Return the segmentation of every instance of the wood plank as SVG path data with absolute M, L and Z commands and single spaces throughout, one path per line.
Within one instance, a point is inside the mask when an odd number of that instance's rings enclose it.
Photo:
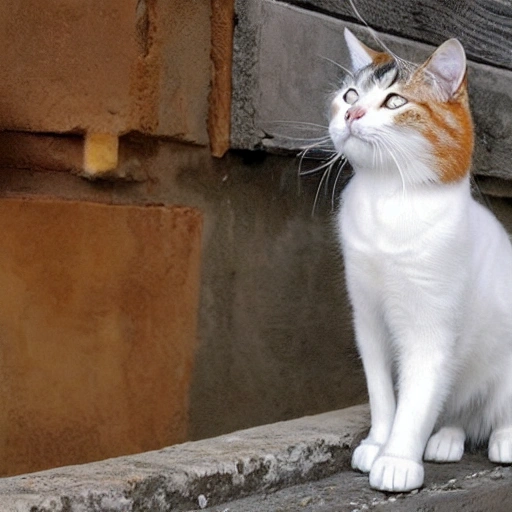
M 373 0 L 354 0 L 357 9 L 369 25 L 376 30 L 430 44 L 438 45 L 448 38 L 457 37 L 465 47 L 468 57 L 472 60 L 505 68 L 512 69 L 512 2 L 505 0 L 451 0 L 447 1 L 433 0 L 388 0 L 384 2 Z M 348 0 L 292 0 L 287 3 L 331 15 L 346 20 L 359 22 Z

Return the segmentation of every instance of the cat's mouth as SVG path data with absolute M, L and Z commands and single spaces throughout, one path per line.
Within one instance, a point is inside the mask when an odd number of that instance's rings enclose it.
M 347 133 L 347 138 L 354 137 L 360 140 L 365 142 L 369 142 L 371 138 L 368 133 L 364 130 L 362 128 L 359 124 L 355 123 L 350 123 L 352 124 L 347 124 L 345 129 Z
M 331 139 L 335 147 L 338 151 L 342 151 L 344 146 L 351 134 L 344 130 L 343 131 L 331 128 L 329 130 Z
M 371 139 L 368 135 L 361 132 L 361 130 L 356 127 L 345 126 L 343 129 L 341 129 L 334 127 L 330 127 L 330 135 L 334 145 L 337 150 L 344 152 L 346 148 L 347 144 L 352 145 L 354 143 L 358 145 L 362 143 L 371 143 Z

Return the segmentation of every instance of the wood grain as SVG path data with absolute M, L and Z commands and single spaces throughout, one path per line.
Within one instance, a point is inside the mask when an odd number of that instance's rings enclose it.
M 437 45 L 452 37 L 458 38 L 466 49 L 468 57 L 472 60 L 505 68 L 512 69 L 512 2 L 508 0 L 387 0 L 383 2 L 372 0 L 353 0 L 363 19 L 373 28 L 391 34 L 431 44 Z M 332 15 L 347 20 L 359 22 L 348 0 L 292 0 L 287 3 Z

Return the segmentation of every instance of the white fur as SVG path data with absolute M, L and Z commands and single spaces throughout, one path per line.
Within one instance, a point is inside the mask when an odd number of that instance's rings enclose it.
M 335 100 L 335 114 L 330 125 L 330 133 L 338 151 L 345 154 L 354 167 L 355 175 L 344 191 L 338 219 L 339 233 L 343 249 L 347 284 L 353 308 L 356 336 L 368 384 L 372 421 L 369 435 L 354 452 L 352 463 L 354 468 L 370 473 L 370 486 L 381 490 L 406 491 L 420 487 L 423 482 L 422 457 L 440 462 L 460 460 L 466 439 L 477 442 L 489 439 L 489 458 L 495 462 L 512 463 L 512 247 L 506 231 L 489 211 L 472 199 L 468 177 L 450 185 L 439 181 L 427 141 L 415 132 L 393 128 L 392 112 L 379 108 L 382 97 L 389 92 L 375 88 L 360 95 L 367 112 L 363 117 L 347 125 L 342 90 Z

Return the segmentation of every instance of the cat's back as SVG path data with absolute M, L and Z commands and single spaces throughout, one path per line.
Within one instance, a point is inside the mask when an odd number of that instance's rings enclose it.
M 474 277 L 474 286 L 479 292 L 480 302 L 490 301 L 502 304 L 504 312 L 509 312 L 512 302 L 512 244 L 510 235 L 492 212 L 484 206 L 474 201 L 469 212 L 469 219 L 473 249 L 471 255 L 472 273 Z

